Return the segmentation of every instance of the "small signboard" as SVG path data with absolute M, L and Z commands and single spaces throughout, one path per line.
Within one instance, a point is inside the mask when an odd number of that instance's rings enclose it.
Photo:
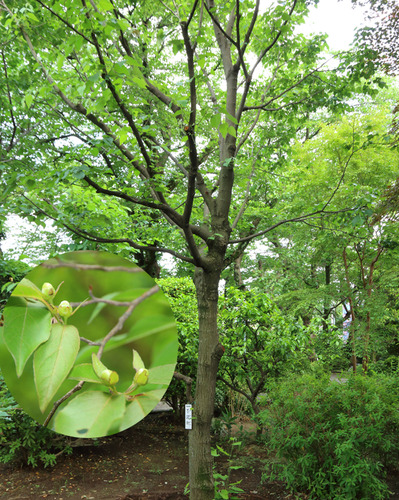
M 192 428 L 192 405 L 190 404 L 186 404 L 185 407 L 185 429 L 191 430 Z

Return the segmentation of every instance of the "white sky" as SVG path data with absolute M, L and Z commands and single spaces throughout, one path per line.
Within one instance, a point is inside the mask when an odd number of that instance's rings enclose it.
M 354 35 L 356 28 L 365 24 L 363 13 L 365 10 L 359 7 L 353 8 L 350 0 L 320 0 L 316 8 L 312 7 L 310 14 L 306 22 L 300 29 L 303 34 L 318 33 L 318 32 L 327 33 L 329 37 L 328 42 L 331 51 L 335 51 L 348 49 Z M 1 248 L 5 252 L 14 250 L 18 240 L 18 234 L 23 227 L 25 230 L 35 226 L 31 226 L 20 218 L 13 216 L 8 225 L 16 227 L 15 232 L 9 231 L 6 239 L 1 242 Z M 270 2 L 267 0 L 262 0 L 263 5 Z
M 363 14 L 366 9 L 356 6 L 354 9 L 350 0 L 320 0 L 317 7 L 312 7 L 310 14 L 305 24 L 301 28 L 301 32 L 305 34 L 321 32 L 329 35 L 328 41 L 330 50 L 334 51 L 347 49 L 353 39 L 356 28 L 366 25 Z

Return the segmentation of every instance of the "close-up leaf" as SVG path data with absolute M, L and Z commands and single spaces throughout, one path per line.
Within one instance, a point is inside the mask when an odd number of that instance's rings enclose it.
M 87 391 L 76 396 L 63 408 L 57 413 L 54 419 L 53 429 L 59 433 L 77 437 L 93 438 L 108 435 L 117 432 L 125 410 L 125 398 L 121 395 L 112 395 L 97 391 Z
M 68 377 L 69 379 L 76 380 L 101 384 L 102 382 L 96 375 L 94 371 L 91 363 L 83 363 L 74 366 Z
M 158 389 L 147 392 L 144 392 L 140 394 L 137 394 L 131 402 L 127 403 L 126 410 L 122 421 L 120 425 L 121 429 L 119 430 L 123 430 L 135 424 L 144 418 L 159 402 L 163 395 L 165 391 L 162 389 Z
M 44 412 L 73 367 L 79 349 L 80 341 L 78 330 L 72 325 L 66 325 L 56 324 L 52 326 L 49 340 L 44 344 L 38 348 L 34 355 L 34 375 L 37 394 L 41 411 Z
M 36 307 L 7 307 L 4 311 L 4 340 L 7 347 L 14 359 L 16 368 L 16 372 L 18 377 L 22 374 L 27 361 L 34 351 L 44 342 L 49 338 L 51 323 L 51 314 L 47 309 Z
M 133 367 L 137 372 L 137 370 L 145 368 L 145 365 L 139 354 L 136 350 L 133 350 Z

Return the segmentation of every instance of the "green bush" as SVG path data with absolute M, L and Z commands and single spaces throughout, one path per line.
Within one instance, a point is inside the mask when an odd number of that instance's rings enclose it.
M 292 378 L 274 385 L 268 394 L 269 407 L 261 413 L 262 422 L 267 428 L 268 444 L 276 453 L 276 462 L 270 464 L 266 473 L 267 478 L 277 478 L 286 482 L 291 489 L 307 491 L 310 497 L 335 500 L 368 499 L 383 499 L 388 497 L 388 488 L 384 481 L 387 468 L 397 466 L 399 457 L 399 377 L 376 375 L 372 377 L 353 376 L 345 383 L 331 382 L 328 376 L 305 375 L 299 378 Z
M 29 465 L 33 467 L 40 465 L 45 467 L 55 465 L 58 455 L 64 452 L 71 453 L 72 449 L 67 443 L 66 438 L 44 427 L 36 422 L 19 408 L 12 396 L 8 391 L 0 373 L 0 463 L 10 463 L 16 465 Z
M 310 354 L 310 330 L 304 326 L 302 322 L 283 314 L 269 296 L 260 290 L 243 290 L 230 287 L 220 299 L 219 329 L 221 333 L 220 340 L 225 350 L 220 363 L 218 377 L 226 386 L 244 396 L 250 402 L 253 416 L 259 413 L 258 396 L 265 391 L 269 381 L 284 374 L 287 370 L 292 371 L 302 369 L 303 364 L 308 362 Z
M 28 265 L 20 261 L 10 260 L 5 260 L 3 257 L 0 261 L 0 310 L 4 307 L 13 289 L 16 285 L 16 283 L 20 281 L 30 269 Z
M 370 365 L 370 370 L 376 373 L 383 373 L 392 375 L 396 374 L 399 375 L 399 356 L 392 355 L 387 358 L 376 362 Z
M 166 279 L 156 280 L 168 299 L 176 321 L 178 333 L 179 347 L 176 371 L 193 379 L 192 392 L 195 388 L 196 375 L 198 360 L 198 317 L 196 296 L 194 282 L 189 278 L 177 278 L 171 277 Z M 164 397 L 172 407 L 177 416 L 182 416 L 184 410 L 184 406 L 187 401 L 185 383 L 179 380 L 173 378 Z
M 327 372 L 328 371 L 339 371 L 343 370 L 347 371 L 351 366 L 350 355 L 351 357 L 351 347 L 350 343 L 344 343 L 342 336 L 342 330 L 332 326 L 328 328 L 319 330 L 314 337 L 312 344 L 319 363 L 323 364 Z

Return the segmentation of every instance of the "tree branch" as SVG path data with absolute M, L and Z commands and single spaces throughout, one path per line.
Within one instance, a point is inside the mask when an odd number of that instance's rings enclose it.
M 241 238 L 234 240 L 230 240 L 228 244 L 230 245 L 244 242 L 252 240 L 269 232 L 283 224 L 295 222 L 304 222 L 306 219 L 314 217 L 321 214 L 333 214 L 345 212 L 353 210 L 354 209 L 345 209 L 329 212 L 323 210 L 319 210 L 305 215 L 279 221 L 268 228 L 257 233 Z
M 12 97 L 9 85 L 8 78 L 8 73 L 6 61 L 3 50 L 1 50 L 4 74 L 6 82 L 7 91 L 7 95 L 10 108 L 10 115 L 13 126 L 12 131 L 11 137 L 8 145 L 6 149 L 7 154 L 12 149 L 14 145 L 14 141 L 16 134 L 17 130 L 17 126 L 14 115 L 13 110 L 13 106 Z
M 44 263 L 43 262 L 42 267 L 49 269 L 54 269 L 64 267 L 87 271 L 98 270 L 105 272 L 117 272 L 138 273 L 145 272 L 139 267 L 135 267 L 113 266 L 107 266 L 87 264 L 81 264 L 73 262 L 66 261 L 62 261 L 58 258 L 58 264 Z
M 123 328 L 125 322 L 131 315 L 137 306 L 143 302 L 144 300 L 158 292 L 160 289 L 158 285 L 152 286 L 152 288 L 145 292 L 139 297 L 131 302 L 129 306 L 126 311 L 122 314 L 118 320 L 117 324 L 111 330 L 104 338 L 101 342 L 101 344 L 97 354 L 98 359 L 101 359 L 106 343 L 117 333 Z
M 164 247 L 144 245 L 139 245 L 129 238 L 105 238 L 94 235 L 80 228 L 75 228 L 51 215 L 44 210 L 26 196 L 22 195 L 26 200 L 34 206 L 47 217 L 57 223 L 62 225 L 72 233 L 86 240 L 102 243 L 126 243 L 133 248 L 142 251 L 150 251 L 154 252 L 167 253 L 183 261 L 191 264 L 195 264 L 195 261 L 191 258 L 183 255 L 173 250 Z M 50 204 L 47 200 L 43 200 L 49 204 Z
M 194 55 L 188 31 L 188 24 L 182 22 L 181 26 L 186 53 L 187 57 L 188 73 L 190 84 L 190 113 L 189 124 L 184 128 L 187 134 L 190 162 L 190 169 L 188 173 L 188 181 L 186 199 L 183 216 L 184 225 L 188 226 L 191 216 L 195 192 L 195 187 L 198 170 L 198 158 L 196 146 L 195 131 L 196 118 L 197 96 L 196 83 L 194 65 Z
M 28 45 L 30 51 L 35 60 L 41 68 L 47 81 L 51 84 L 54 90 L 65 103 L 74 111 L 82 115 L 98 128 L 103 131 L 106 135 L 110 137 L 115 145 L 143 177 L 149 179 L 149 172 L 139 164 L 132 153 L 123 145 L 107 125 L 98 117 L 92 113 L 87 111 L 87 109 L 80 103 L 75 103 L 68 98 L 59 88 L 55 83 L 38 56 L 28 35 L 24 28 L 20 26 L 21 32 Z
M 101 187 L 101 186 L 87 176 L 82 177 L 89 185 L 95 189 L 97 193 L 103 194 L 107 196 L 116 197 L 144 207 L 151 208 L 159 211 L 166 214 L 170 217 L 174 224 L 179 227 L 183 227 L 184 223 L 181 215 L 175 211 L 175 210 L 165 203 L 156 203 L 144 201 L 126 194 L 120 191 L 106 189 Z
M 273 47 L 276 44 L 282 33 L 282 30 L 280 29 L 277 34 L 275 38 L 262 52 L 258 58 L 252 69 L 250 73 L 251 77 L 252 77 L 257 67 L 263 59 L 265 56 Z M 298 1 L 299 0 L 294 0 L 294 1 L 291 8 L 289 12 L 289 13 L 290 18 L 295 8 Z M 289 19 L 287 19 L 287 20 L 283 22 L 282 27 L 286 26 L 287 24 Z
M 59 20 L 73 31 L 80 36 L 90 44 L 94 44 L 91 40 L 78 30 L 66 20 L 63 18 L 52 9 L 46 5 L 40 0 L 34 0 L 38 3 L 43 7 L 48 10 L 51 14 L 58 18 Z

